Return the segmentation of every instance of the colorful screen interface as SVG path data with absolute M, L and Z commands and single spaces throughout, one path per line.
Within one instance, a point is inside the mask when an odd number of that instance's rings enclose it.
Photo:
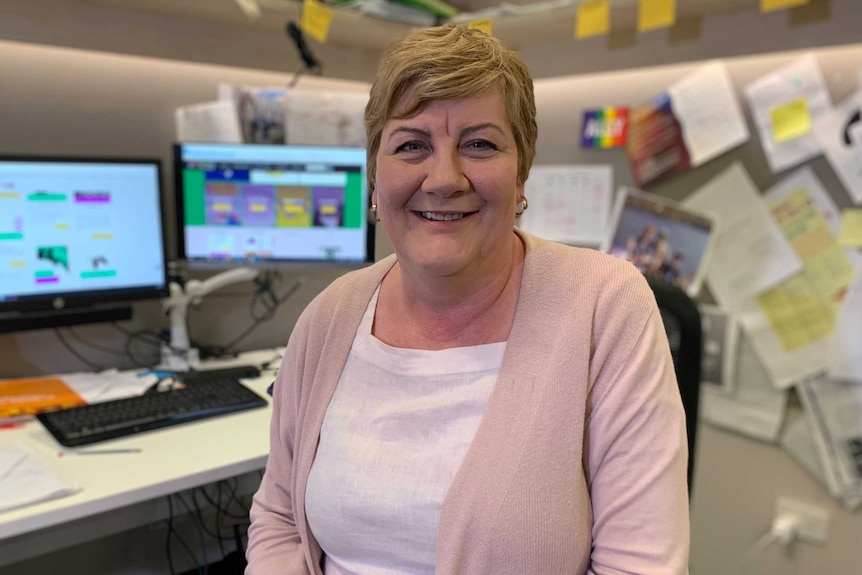
M 156 163 L 109 163 L 69 161 L 36 161 L 0 160 L 0 302 L 45 297 L 53 294 L 82 295 L 113 290 L 161 288 L 166 284 L 160 196 L 159 168 Z
M 356 264 L 370 261 L 367 218 L 368 196 L 365 181 L 366 150 L 362 148 L 308 147 L 272 145 L 183 144 L 176 147 L 178 190 L 182 202 L 181 211 L 185 258 L 191 262 L 225 262 L 241 264 L 259 262 L 326 262 Z

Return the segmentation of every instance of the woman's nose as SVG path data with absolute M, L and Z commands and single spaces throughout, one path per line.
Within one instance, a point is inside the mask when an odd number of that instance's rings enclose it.
M 428 171 L 422 185 L 421 190 L 426 193 L 436 194 L 444 197 L 448 197 L 467 192 L 470 187 L 470 183 L 464 172 L 463 160 L 457 152 L 437 152 L 430 159 L 428 163 Z

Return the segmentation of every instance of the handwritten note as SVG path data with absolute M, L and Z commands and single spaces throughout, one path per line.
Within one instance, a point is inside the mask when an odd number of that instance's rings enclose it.
M 610 29 L 610 15 L 609 0 L 590 0 L 580 3 L 577 7 L 575 38 L 580 39 L 607 34 Z
M 638 31 L 644 32 L 660 28 L 669 27 L 674 25 L 676 20 L 676 0 L 640 0 L 638 20 Z
M 333 11 L 321 2 L 317 0 L 303 0 L 301 23 L 302 30 L 320 42 L 325 43 L 327 39 L 331 22 L 333 17 Z
M 468 27 L 470 29 L 476 29 L 482 31 L 488 35 L 492 35 L 492 20 L 487 18 L 469 22 Z
M 773 140 L 777 143 L 782 143 L 799 137 L 809 133 L 812 127 L 812 122 L 807 103 L 804 98 L 798 98 L 786 104 L 774 107 L 770 111 Z
M 760 6 L 761 12 L 767 12 L 809 4 L 809 0 L 761 0 Z

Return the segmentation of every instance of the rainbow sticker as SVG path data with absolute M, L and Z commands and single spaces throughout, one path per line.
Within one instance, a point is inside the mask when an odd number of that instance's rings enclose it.
M 581 138 L 581 144 L 583 148 L 607 149 L 623 147 L 626 143 L 629 120 L 629 109 L 620 107 L 607 107 L 599 109 L 584 111 Z

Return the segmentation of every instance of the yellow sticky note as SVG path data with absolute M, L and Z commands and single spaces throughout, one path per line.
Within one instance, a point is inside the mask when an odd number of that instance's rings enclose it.
M 578 4 L 577 11 L 575 33 L 575 38 L 580 39 L 607 34 L 610 29 L 610 12 L 608 0 L 590 0 Z
M 845 209 L 842 213 L 842 218 L 838 241 L 841 246 L 848 247 L 862 247 L 862 209 L 856 208 L 851 209 Z
M 492 19 L 481 19 L 469 22 L 468 27 L 470 29 L 476 29 L 484 32 L 489 35 L 492 35 Z
M 761 310 L 767 319 L 775 335 L 784 351 L 790 352 L 829 335 L 834 329 L 834 311 L 817 294 L 807 274 L 803 272 L 757 296 L 757 300 Z
M 332 10 L 318 0 L 303 0 L 303 4 L 301 20 L 301 26 L 302 30 L 320 42 L 325 43 L 327 38 L 333 15 Z
M 775 107 L 770 110 L 770 116 L 772 125 L 773 139 L 776 143 L 782 143 L 802 136 L 810 132 L 812 127 L 812 122 L 806 100 L 803 97 L 782 105 Z
M 808 4 L 809 0 L 761 0 L 760 5 L 761 12 L 766 12 L 788 8 L 804 5 Z
M 643 32 L 655 29 L 673 26 L 676 20 L 676 0 L 640 0 L 638 20 L 638 31 Z

